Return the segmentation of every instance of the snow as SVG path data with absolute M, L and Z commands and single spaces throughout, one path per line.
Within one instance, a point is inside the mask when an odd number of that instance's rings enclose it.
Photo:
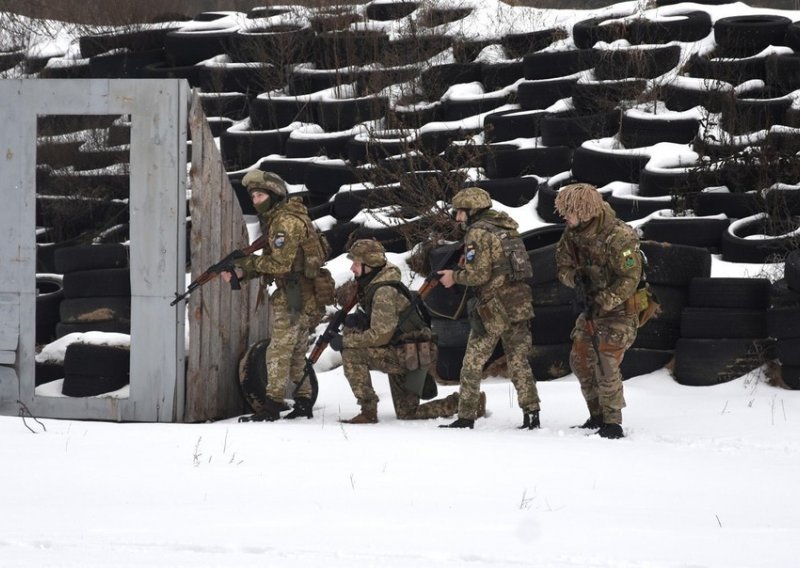
M 543 429 L 521 432 L 515 392 L 508 380 L 491 376 L 481 386 L 488 396 L 488 415 L 471 431 L 438 429 L 448 420 L 405 422 L 395 420 L 385 374 L 371 373 L 381 400 L 378 425 L 354 426 L 338 423 L 359 410 L 342 371 L 339 354 L 327 350 L 317 364 L 320 393 L 312 420 L 238 424 L 234 418 L 205 424 L 124 424 L 0 416 L 4 461 L 0 525 L 0 567 L 116 567 L 321 566 L 445 567 L 630 568 L 794 567 L 798 564 L 795 540 L 800 524 L 800 393 L 771 386 L 762 369 L 716 387 L 681 387 L 665 369 L 626 381 L 625 440 L 607 441 L 572 428 L 587 416 L 575 376 L 539 383 Z M 691 3 L 648 9 L 638 2 L 626 2 L 595 10 L 574 11 L 513 8 L 498 1 L 469 2 L 474 12 L 463 20 L 436 29 L 484 39 L 554 25 L 568 26 L 592 16 L 671 18 L 687 8 L 707 11 L 713 19 L 765 12 L 799 20 L 798 12 L 751 7 L 741 3 L 716 6 Z M 688 146 L 666 144 L 650 147 L 650 169 L 692 165 L 697 158 Z M 713 277 L 780 275 L 782 266 L 723 262 L 716 254 L 711 261 Z M 66 31 L 53 38 L 30 36 L 25 47 L 30 55 L 73 54 L 75 45 Z M 48 346 L 36 359 L 59 360 L 70 341 L 126 343 L 127 336 L 75 334 Z M 528 230 L 542 225 L 533 202 L 515 209 L 494 203 Z M 196 30 L 247 26 L 235 12 L 221 12 L 222 19 L 190 24 Z M 452 128 L 479 129 L 484 116 L 424 126 L 419 132 Z M 343 254 L 327 263 L 339 285 L 349 277 L 349 263 Z M 727 83 L 681 78 L 678 84 L 693 88 L 736 88 Z M 411 282 L 405 255 L 389 255 Z M 707 53 L 713 45 L 713 36 L 694 45 L 695 52 Z M 454 87 L 447 95 L 456 100 L 475 86 Z M 57 397 L 58 382 L 36 392 Z M 463 1 L 436 2 L 439 7 L 460 7 Z M 455 391 L 457 386 L 439 386 L 440 397 Z M 385 212 L 373 211 L 361 220 L 366 223 Z M 310 99 L 341 95 L 329 90 Z M 614 196 L 626 194 L 626 187 L 613 187 Z M 493 60 L 497 50 L 488 49 L 482 57 Z M 552 48 L 570 48 L 569 39 Z M 567 107 L 563 100 L 549 110 Z M 668 209 L 652 215 L 670 216 Z

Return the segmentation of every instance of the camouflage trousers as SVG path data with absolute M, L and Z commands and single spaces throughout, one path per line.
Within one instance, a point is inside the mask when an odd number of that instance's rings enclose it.
M 593 346 L 590 325 L 587 321 L 585 315 L 581 314 L 578 318 L 572 333 L 573 344 L 570 355 L 570 368 L 579 380 L 582 392 L 591 416 L 602 418 L 604 423 L 622 424 L 622 410 L 626 405 L 624 397 L 622 376 L 619 367 L 626 351 L 635 340 L 638 327 L 637 316 L 617 315 L 592 318 L 592 323 L 596 333 L 599 352 L 599 359 Z
M 311 324 L 311 316 L 304 313 L 291 314 L 284 306 L 273 304 L 270 343 L 266 351 L 266 361 L 268 378 L 267 387 L 267 396 L 274 401 L 283 402 L 289 380 L 296 384 L 300 382 L 304 374 L 305 356 L 308 345 L 308 337 Z M 305 380 L 296 393 L 294 397 L 311 397 L 311 390 L 310 381 Z
M 401 420 L 426 419 L 453 416 L 458 408 L 458 393 L 446 397 L 421 404 L 419 396 L 406 390 L 403 381 L 406 371 L 402 365 L 395 349 L 391 347 L 376 347 L 374 348 L 347 348 L 342 351 L 342 356 L 344 372 L 353 393 L 362 409 L 376 410 L 379 399 L 372 385 L 370 370 L 375 370 L 387 373 L 396 417 Z
M 540 401 L 534 377 L 529 363 L 528 356 L 532 343 L 528 320 L 510 323 L 501 333 L 486 333 L 480 336 L 471 330 L 460 376 L 460 395 L 458 413 L 460 418 L 476 420 L 479 406 L 480 384 L 484 366 L 494 351 L 498 341 L 502 341 L 510 377 L 517 392 L 519 406 L 527 413 L 539 409 Z

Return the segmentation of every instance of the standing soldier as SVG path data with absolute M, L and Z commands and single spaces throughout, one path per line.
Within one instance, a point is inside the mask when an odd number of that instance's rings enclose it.
M 309 331 L 325 307 L 318 304 L 314 291 L 314 274 L 319 272 L 325 259 L 326 252 L 300 198 L 289 198 L 285 182 L 276 174 L 254 169 L 244 176 L 242 184 L 249 192 L 267 238 L 267 244 L 261 255 L 252 255 L 236 261 L 238 276 L 242 278 L 262 277 L 262 286 L 275 282 L 276 288 L 270 298 L 272 317 L 271 341 L 266 351 L 266 360 L 268 377 L 265 408 L 251 417 L 252 421 L 274 421 L 280 418 L 280 411 L 284 409 L 284 396 L 289 378 L 297 385 L 294 400 L 294 410 L 285 418 L 312 417 L 311 387 L 309 381 L 303 381 L 305 360 Z M 223 279 L 230 281 L 231 273 L 222 272 Z
M 579 380 L 591 416 L 580 428 L 597 429 L 600 436 L 613 439 L 623 437 L 621 409 L 625 407 L 622 378 L 619 367 L 625 353 L 635 340 L 638 324 L 638 314 L 634 298 L 642 273 L 642 262 L 638 238 L 633 229 L 619 219 L 594 186 L 582 182 L 562 187 L 556 198 L 555 207 L 568 224 L 556 248 L 558 276 L 563 284 L 576 289 L 583 310 L 577 319 L 572 334 L 573 344 L 570 356 L 570 367 Z
M 533 315 L 531 289 L 525 281 L 532 273 L 528 255 L 517 231 L 518 224 L 507 215 L 491 209 L 491 197 L 483 189 L 472 187 L 459 191 L 452 200 L 458 222 L 466 225 L 463 268 L 456 270 L 442 270 L 440 282 L 447 288 L 457 284 L 469 287 L 472 296 L 469 306 L 471 329 L 460 377 L 459 419 L 444 427 L 457 428 L 473 428 L 478 408 L 478 391 L 483 368 L 501 339 L 511 379 L 517 391 L 519 405 L 523 412 L 522 430 L 540 428 L 539 410 L 540 402 L 528 355 L 532 344 L 529 322 Z
M 331 337 L 330 346 L 337 351 L 341 351 L 345 375 L 361 409 L 360 413 L 353 418 L 342 422 L 352 424 L 370 424 L 378 422 L 377 411 L 378 398 L 371 383 L 370 370 L 379 370 L 387 373 L 396 416 L 401 420 L 438 418 L 452 416 L 458 408 L 458 392 L 444 398 L 420 405 L 420 394 L 425 383 L 435 386 L 427 372 L 428 367 L 435 362 L 435 349 L 431 332 L 416 304 L 412 302 L 411 293 L 402 282 L 399 268 L 387 262 L 383 245 L 376 240 L 361 239 L 354 242 L 348 252 L 359 295 L 357 312 L 348 316 L 343 334 Z

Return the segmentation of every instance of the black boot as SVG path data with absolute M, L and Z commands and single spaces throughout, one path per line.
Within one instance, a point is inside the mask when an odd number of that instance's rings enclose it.
M 280 419 L 280 412 L 282 409 L 283 404 L 267 398 L 263 410 L 252 415 L 240 417 L 238 422 L 269 421 L 276 421 Z
M 598 432 L 598 436 L 608 439 L 619 439 L 624 437 L 624 433 L 622 428 L 620 424 L 603 424 L 603 425 Z
M 458 419 L 451 423 L 446 425 L 440 425 L 439 428 L 466 428 L 473 429 L 475 420 L 471 419 L 458 418 Z
M 292 411 L 283 418 L 290 419 L 294 419 L 300 417 L 305 417 L 309 419 L 313 418 L 313 406 L 310 398 L 304 397 L 297 397 L 294 402 L 294 407 Z
M 603 427 L 603 423 L 601 418 L 596 416 L 591 416 L 582 424 L 572 428 L 587 429 L 592 429 L 596 430 Z
M 530 412 L 523 412 L 523 424 L 517 429 L 529 429 L 531 430 L 540 428 L 539 410 L 535 410 Z

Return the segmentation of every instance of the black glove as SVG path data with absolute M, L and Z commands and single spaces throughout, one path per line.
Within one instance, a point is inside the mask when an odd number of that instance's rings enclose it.
M 344 327 L 354 329 L 359 331 L 363 331 L 369 328 L 369 322 L 367 317 L 365 313 L 360 311 L 356 311 L 356 312 L 346 315 L 344 321 Z
M 343 347 L 342 340 L 342 336 L 337 333 L 330 338 L 329 345 L 333 350 L 340 353 Z

